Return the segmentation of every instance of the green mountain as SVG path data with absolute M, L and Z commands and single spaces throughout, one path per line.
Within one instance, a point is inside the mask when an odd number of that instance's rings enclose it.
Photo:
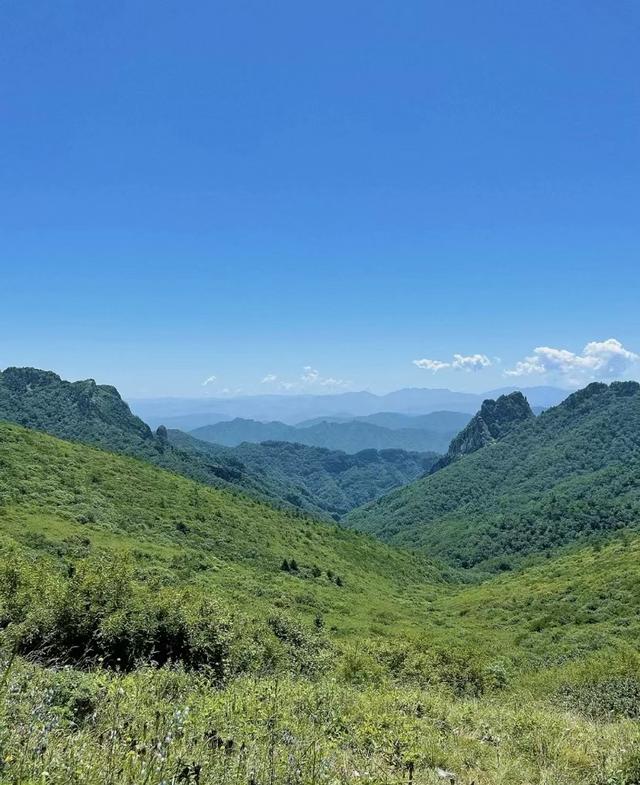
M 448 770 L 461 782 L 529 784 L 543 779 L 573 785 L 631 785 L 637 772 L 640 606 L 640 538 L 634 533 L 477 584 L 464 582 L 458 573 L 355 532 L 309 520 L 192 481 L 143 462 L 8 424 L 0 424 L 0 717 L 3 780 L 11 782 L 83 783 L 131 783 L 171 781 L 207 785 L 222 782 L 438 782 Z M 433 476 L 445 475 L 481 454 L 481 450 Z
M 182 450 L 206 455 L 216 462 L 234 468 L 240 476 L 250 478 L 254 487 L 264 489 L 264 494 L 284 501 L 296 507 L 321 517 L 331 516 L 335 519 L 399 486 L 407 484 L 428 472 L 438 456 L 434 453 L 412 453 L 401 450 L 367 450 L 352 454 L 294 443 L 272 441 L 255 444 L 246 442 L 236 447 L 226 447 L 198 440 L 188 434 L 172 430 L 168 432 L 169 442 Z
M 529 420 L 508 435 L 445 468 L 417 485 L 448 477 L 524 434 L 522 456 L 538 437 L 547 445 L 539 464 L 592 483 L 595 464 L 604 462 L 613 429 L 622 507 L 629 514 L 619 535 L 484 581 L 354 531 L 319 522 L 178 476 L 144 461 L 66 441 L 12 424 L 0 423 L 0 779 L 10 782 L 85 783 L 237 783 L 438 782 L 447 771 L 459 782 L 524 785 L 545 780 L 575 785 L 631 785 L 637 772 L 640 608 L 640 538 L 633 529 L 639 516 L 622 491 L 638 487 L 631 455 L 637 446 L 638 385 L 588 388 L 557 411 L 546 412 L 547 430 L 574 436 L 554 441 Z
M 191 431 L 192 435 L 201 440 L 228 446 L 236 446 L 244 442 L 286 441 L 352 453 L 369 450 L 401 449 L 416 452 L 444 452 L 452 437 L 457 431 L 457 426 L 462 416 L 455 419 L 450 429 L 438 429 L 430 430 L 412 427 L 397 428 L 387 427 L 363 420 L 353 419 L 345 421 L 317 420 L 310 425 L 292 426 L 278 421 L 264 422 L 239 418 L 229 421 L 201 427 Z
M 70 382 L 63 380 L 54 373 L 31 368 L 7 368 L 0 376 L 0 419 L 44 431 L 60 438 L 83 442 L 108 450 L 140 458 L 156 465 L 216 487 L 236 487 L 241 491 L 278 501 L 277 493 L 265 480 L 258 485 L 252 477 L 239 471 L 237 464 L 224 460 L 222 454 L 216 462 L 194 451 L 184 451 L 169 445 L 166 429 L 160 428 L 154 433 L 142 420 L 133 415 L 114 387 L 96 384 L 93 380 Z
M 277 610 L 312 622 L 320 613 L 335 635 L 405 639 L 428 632 L 432 645 L 469 643 L 487 655 L 498 640 L 509 646 L 504 651 L 520 660 L 518 633 L 540 631 L 533 625 L 542 613 L 575 627 L 576 641 L 594 635 L 593 649 L 608 645 L 601 635 L 635 641 L 640 614 L 623 622 L 621 614 L 640 607 L 640 597 L 634 589 L 640 569 L 637 557 L 640 537 L 630 530 L 609 545 L 586 548 L 542 565 L 477 583 L 467 581 L 462 573 L 358 532 L 304 518 L 219 489 L 210 488 L 140 461 L 65 441 L 14 425 L 0 423 L 0 550 L 3 555 L 0 577 L 0 631 L 12 626 L 23 647 L 36 649 L 46 642 L 26 634 L 36 619 L 26 613 L 30 604 L 55 612 L 57 602 L 72 600 L 41 581 L 76 581 L 80 565 L 97 571 L 89 581 L 104 573 L 95 601 L 103 613 L 112 612 L 100 602 L 119 604 L 118 596 L 108 599 L 109 580 L 131 581 L 150 603 L 146 590 L 179 594 L 188 587 L 190 601 L 202 595 L 216 597 L 226 608 L 258 623 Z M 530 637 L 532 669 L 541 655 L 553 658 L 557 640 L 548 632 Z M 518 623 L 514 630 L 492 617 L 490 610 L 500 608 Z M 591 607 L 607 583 L 617 591 Z M 114 567 L 114 561 L 131 566 L 125 577 Z M 127 636 L 131 629 L 124 623 L 118 634 Z M 77 590 L 90 591 L 91 585 L 80 584 Z M 58 623 L 76 623 L 65 615 Z M 54 623 L 47 615 L 38 624 Z M 574 600 L 565 593 L 571 583 Z M 105 640 L 95 640 L 93 646 L 106 645 Z
M 445 455 L 432 466 L 431 473 L 437 471 L 466 455 L 471 453 L 502 438 L 520 423 L 534 416 L 532 411 L 525 397 L 519 392 L 514 392 L 510 394 L 501 396 L 496 400 L 489 399 L 484 401 L 480 410 L 457 435 L 453 438 Z
M 389 542 L 420 548 L 455 565 L 506 568 L 520 557 L 587 541 L 636 525 L 640 517 L 640 384 L 628 382 L 608 385 L 593 383 L 535 418 L 527 416 L 506 435 L 429 476 L 357 510 L 346 517 L 345 525 L 376 535 Z
M 155 433 L 141 420 L 133 415 L 114 387 L 98 385 L 92 380 L 69 383 L 51 372 L 28 368 L 9 368 L 0 374 L 0 419 L 44 431 L 59 437 L 78 441 L 138 458 L 215 487 L 233 488 L 276 505 L 296 508 L 317 516 L 335 517 L 425 473 L 433 462 L 435 455 L 412 455 L 396 451 L 348 457 L 338 453 L 328 455 L 312 450 L 303 457 L 304 450 L 298 450 L 295 462 L 287 459 L 287 448 L 242 449 L 238 452 L 209 445 L 173 430 L 169 440 L 167 430 L 161 427 Z

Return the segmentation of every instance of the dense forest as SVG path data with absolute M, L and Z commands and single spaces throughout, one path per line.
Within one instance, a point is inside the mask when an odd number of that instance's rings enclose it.
M 201 441 L 181 431 L 169 430 L 168 435 L 170 443 L 183 451 L 200 453 L 210 457 L 214 462 L 234 468 L 243 476 L 252 476 L 256 487 L 264 487 L 265 497 L 280 501 L 321 517 L 329 516 L 337 520 L 351 510 L 427 473 L 439 456 L 434 453 L 413 453 L 402 450 L 366 450 L 353 454 L 288 442 L 243 443 L 233 448 Z
M 420 548 L 457 566 L 481 565 L 491 569 L 507 569 L 518 557 L 600 537 L 622 529 L 635 527 L 640 519 L 640 385 L 633 383 L 592 384 L 535 418 L 528 418 L 502 438 L 425 478 L 351 513 L 346 521 L 349 526 L 376 534 L 387 541 Z

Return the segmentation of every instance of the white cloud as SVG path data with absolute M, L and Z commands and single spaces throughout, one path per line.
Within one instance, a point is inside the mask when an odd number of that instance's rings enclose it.
M 304 374 L 300 377 L 302 382 L 309 384 L 314 384 L 319 380 L 320 376 L 318 370 L 313 368 L 310 366 L 306 366 L 303 368 Z
M 348 387 L 351 383 L 349 381 L 329 376 L 330 377 L 323 377 L 318 370 L 310 366 L 304 366 L 300 380 L 304 386 L 338 387 Z
M 261 384 L 274 384 L 276 388 L 285 391 L 301 391 L 310 388 L 345 388 L 350 386 L 352 382 L 332 376 L 323 376 L 319 370 L 310 365 L 307 365 L 302 368 L 302 374 L 296 379 L 290 379 L 282 378 L 274 373 L 269 373 L 261 380 Z
M 431 371 L 435 373 L 441 370 L 449 368 L 456 370 L 477 371 L 492 365 L 492 361 L 484 354 L 476 354 L 465 356 L 455 352 L 451 361 L 444 361 L 426 358 L 413 360 L 413 364 L 420 368 Z
M 207 386 L 214 383 L 217 379 L 216 375 L 211 375 L 202 382 L 202 386 Z
M 629 366 L 640 359 L 639 355 L 627 349 L 616 339 L 610 338 L 601 342 L 591 342 L 586 345 L 583 351 L 584 356 L 594 361 L 596 359 L 598 370 L 605 370 L 607 377 L 613 377 L 625 372 Z
M 413 360 L 413 364 L 420 368 L 432 371 L 437 372 L 443 369 L 451 367 L 451 363 L 430 359 L 425 358 Z
M 477 371 L 492 365 L 491 361 L 485 354 L 475 354 L 468 356 L 463 356 L 459 354 L 454 354 L 454 360 L 451 367 L 471 371 Z
M 610 338 L 603 341 L 594 341 L 587 343 L 580 355 L 569 350 L 543 346 L 535 348 L 531 355 L 516 363 L 515 367 L 504 372 L 509 376 L 523 376 L 533 374 L 545 374 L 563 377 L 568 381 L 579 383 L 588 379 L 601 378 L 613 378 L 623 374 L 640 359 L 639 355 L 625 348 L 618 339 Z

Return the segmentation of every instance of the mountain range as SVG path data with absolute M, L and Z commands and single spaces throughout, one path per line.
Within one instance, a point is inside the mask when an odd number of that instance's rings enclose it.
M 9 368 L 0 375 L 0 620 L 2 774 L 11 782 L 41 782 L 44 755 L 47 782 L 127 782 L 170 781 L 206 785 L 222 782 L 453 782 L 633 785 L 637 780 L 640 606 L 640 384 L 592 384 L 536 417 L 522 394 L 509 392 L 486 401 L 450 443 L 446 461 L 435 467 L 436 455 L 367 451 L 354 455 L 282 441 L 223 447 L 162 426 L 155 433 L 131 413 L 114 388 L 87 381 L 70 383 L 42 370 Z M 384 423 L 404 428 L 405 420 L 383 413 Z
M 182 398 L 130 399 L 131 410 L 153 427 L 163 424 L 169 427 L 192 430 L 198 427 L 233 418 L 251 419 L 266 422 L 276 420 L 293 426 L 309 419 L 338 417 L 354 418 L 384 412 L 418 415 L 441 411 L 461 412 L 474 415 L 484 400 L 519 390 L 526 396 L 531 406 L 545 408 L 560 403 L 571 391 L 549 386 L 537 386 L 528 388 L 510 387 L 479 393 L 456 392 L 445 388 L 407 388 L 381 395 L 365 391 L 323 395 L 299 394 L 265 395 L 193 399 Z
M 190 432 L 193 436 L 204 441 L 235 447 L 243 442 L 285 441 L 353 453 L 367 449 L 399 449 L 422 452 L 445 452 L 452 438 L 470 419 L 469 415 L 453 412 L 437 412 L 419 417 L 390 413 L 381 413 L 358 419 L 314 420 L 295 426 L 279 422 L 262 422 L 238 418 L 198 428 Z M 392 428 L 376 422 L 393 422 Z
M 316 449 L 299 445 L 293 451 L 290 445 L 244 445 L 234 450 L 200 441 L 186 434 L 160 427 L 155 433 L 141 420 L 133 415 L 114 387 L 98 385 L 92 380 L 68 382 L 51 372 L 30 368 L 9 368 L 0 374 L 0 419 L 47 432 L 61 438 L 82 442 L 144 460 L 174 472 L 218 488 L 228 488 L 277 505 L 300 510 L 318 517 L 336 518 L 357 506 L 424 474 L 438 457 L 434 452 L 417 454 L 399 450 L 371 450 L 347 457 L 343 452 Z

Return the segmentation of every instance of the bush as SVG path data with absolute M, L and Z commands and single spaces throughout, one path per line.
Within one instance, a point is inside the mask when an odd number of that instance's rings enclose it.
M 640 785 L 640 752 L 636 751 L 632 751 L 626 755 L 622 762 L 621 768 L 622 780 L 623 785 Z
M 281 647 L 279 659 L 287 661 L 289 670 L 308 676 L 315 676 L 325 671 L 330 663 L 330 645 L 318 628 L 312 630 L 307 628 L 295 620 L 282 614 L 278 614 L 269 618 L 268 625 Z
M 133 581 L 131 566 L 125 558 L 104 558 L 81 559 L 70 576 L 47 570 L 40 565 L 18 560 L 5 560 L 0 571 L 0 625 L 4 630 L 4 637 L 18 653 L 34 653 L 45 662 L 87 664 L 99 661 L 108 666 L 129 670 L 140 660 L 151 660 L 159 664 L 180 660 L 188 667 L 208 666 L 217 678 L 223 678 L 230 668 L 229 653 L 234 633 L 230 618 L 215 601 L 184 589 L 155 592 Z
M 557 697 L 560 703 L 592 719 L 605 720 L 622 718 L 635 719 L 640 718 L 640 680 L 633 676 L 618 676 L 593 682 L 587 681 L 576 684 L 566 684 L 561 686 L 557 692 Z

